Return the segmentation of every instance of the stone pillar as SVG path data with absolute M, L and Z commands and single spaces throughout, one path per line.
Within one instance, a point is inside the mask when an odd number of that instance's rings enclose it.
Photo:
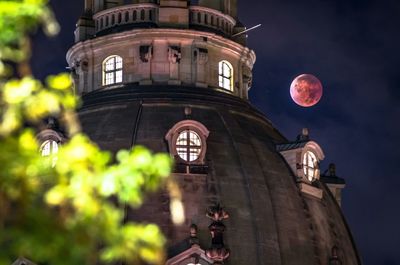
M 140 67 L 139 67 L 141 76 L 141 80 L 139 84 L 148 85 L 152 83 L 151 76 L 151 63 L 153 56 L 153 46 L 150 44 L 146 45 L 141 45 L 139 48 Z
M 180 62 L 182 57 L 181 51 L 181 47 L 177 46 L 169 46 L 168 49 L 168 56 L 170 72 L 170 79 L 168 80 L 168 84 L 175 85 L 180 85 L 181 83 L 180 79 L 179 78 Z
M 207 70 L 206 66 L 208 62 L 208 50 L 204 48 L 195 48 L 193 52 L 194 68 L 194 73 L 195 77 L 194 78 L 196 86 L 203 87 L 207 87 Z
M 89 13 L 92 14 L 93 12 L 93 0 L 85 0 L 85 4 L 84 9 L 85 7 L 85 13 Z
M 104 0 L 94 0 L 94 13 L 100 12 L 101 11 L 105 9 Z

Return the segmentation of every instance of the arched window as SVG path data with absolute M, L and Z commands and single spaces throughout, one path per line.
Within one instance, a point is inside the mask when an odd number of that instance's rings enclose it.
M 103 65 L 103 85 L 109 85 L 122 82 L 123 73 L 122 70 L 123 66 L 123 62 L 122 57 L 114 55 L 109 57 L 104 60 Z
M 233 68 L 231 64 L 227 61 L 224 60 L 219 62 L 219 87 L 221 87 L 228 90 L 233 91 Z
M 40 152 L 43 157 L 45 157 L 57 154 L 58 152 L 58 144 L 56 141 L 52 140 L 47 140 L 43 142 L 40 148 Z
M 198 122 L 193 120 L 185 120 L 176 124 L 170 129 L 165 138 L 168 142 L 170 152 L 177 160 L 186 164 L 203 164 L 206 151 L 206 140 L 209 134 L 209 132 L 205 126 Z
M 306 151 L 303 156 L 303 170 L 306 177 L 310 182 L 312 182 L 318 178 L 317 174 L 318 170 L 318 160 L 316 156 L 313 152 L 309 151 Z
M 53 168 L 56 164 L 57 160 L 57 156 L 61 143 L 64 142 L 65 138 L 58 132 L 54 130 L 50 129 L 46 129 L 42 131 L 37 135 L 38 142 L 41 143 L 39 150 L 40 155 L 44 157 L 51 158 Z M 53 119 L 49 119 L 49 125 L 54 124 L 54 120 Z

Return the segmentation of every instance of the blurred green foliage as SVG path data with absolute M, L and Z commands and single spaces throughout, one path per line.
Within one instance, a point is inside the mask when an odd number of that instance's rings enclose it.
M 180 193 L 176 185 L 168 178 L 173 164 L 168 154 L 153 154 L 143 147 L 136 147 L 131 150 L 121 150 L 114 156 L 107 152 L 102 151 L 86 136 L 81 133 L 75 110 L 81 101 L 72 93 L 72 84 L 68 73 L 49 77 L 45 85 L 30 76 L 23 76 L 19 79 L 10 79 L 10 67 L 7 62 L 17 65 L 28 59 L 30 54 L 28 35 L 40 25 L 45 25 L 45 32 L 52 34 L 58 33 L 58 26 L 45 0 L 1 0 L 0 5 L 0 196 L 0 265 L 9 265 L 19 257 L 25 257 L 39 264 L 61 265 L 110 263 L 121 260 L 129 264 L 139 264 L 141 260 L 147 263 L 158 264 L 164 261 L 164 246 L 165 240 L 159 228 L 152 224 L 139 224 L 124 220 L 125 207 L 141 207 L 146 193 L 157 190 L 163 183 L 167 182 L 174 203 L 180 200 Z M 41 157 L 39 150 L 39 145 L 36 136 L 45 118 L 50 116 L 59 118 L 67 130 L 69 140 L 60 147 L 56 157 Z

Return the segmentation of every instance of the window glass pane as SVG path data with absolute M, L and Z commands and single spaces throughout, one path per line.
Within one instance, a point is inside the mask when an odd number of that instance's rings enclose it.
M 222 87 L 223 87 L 223 77 L 221 76 L 219 76 L 219 86 Z
M 177 148 L 177 152 L 180 158 L 186 161 L 187 161 L 187 149 L 185 148 Z
M 50 151 L 51 143 L 50 141 L 46 141 L 42 146 L 41 153 L 42 156 L 48 156 L 50 155 Z
M 191 131 L 190 132 L 190 145 L 193 146 L 200 146 L 200 138 L 195 132 Z
M 177 142 L 176 144 L 180 146 L 186 146 L 187 144 L 187 134 L 185 130 L 183 133 L 182 131 L 178 137 Z
M 116 72 L 115 75 L 116 73 L 116 78 L 115 82 L 118 83 L 122 82 L 122 70 L 118 70 L 120 71 L 116 71 Z
M 303 161 L 303 170 L 305 175 L 309 181 L 311 181 L 315 180 L 315 174 L 317 167 L 317 159 L 314 153 L 309 151 L 308 151 L 304 154 Z
M 113 84 L 114 82 L 114 73 L 112 72 L 110 73 L 106 73 L 105 80 L 105 85 Z
M 224 66 L 223 69 L 223 75 L 226 77 L 230 77 L 230 70 L 229 66 L 225 63 L 222 65 Z
M 113 58 L 115 57 L 111 58 L 106 61 L 106 66 L 105 70 L 108 71 L 114 70 L 114 66 L 115 58 Z
M 103 85 L 110 85 L 115 83 L 119 83 L 123 81 L 123 74 L 122 70 L 123 66 L 123 61 L 122 57 L 118 56 L 114 56 L 110 58 L 105 62 L 103 67 L 104 67 L 103 71 L 104 77 Z
M 225 61 L 221 61 L 219 64 L 219 86 L 223 88 L 228 90 L 232 90 L 232 86 L 233 82 L 232 83 L 233 78 L 233 74 L 232 76 L 233 71 L 231 65 Z
M 192 162 L 198 159 L 200 155 L 202 149 L 201 144 L 201 139 L 199 135 L 195 132 L 191 130 L 185 130 L 180 133 L 176 141 L 176 150 L 179 157 L 186 161 Z
M 42 145 L 40 149 L 40 152 L 42 156 L 49 156 L 53 154 L 57 154 L 58 150 L 58 145 L 56 141 L 52 140 L 46 140 Z
M 190 149 L 189 160 L 189 161 L 193 161 L 197 160 L 200 154 L 201 150 L 202 149 Z
M 116 56 L 116 65 L 115 69 L 122 69 L 122 58 L 118 56 L 117 58 Z

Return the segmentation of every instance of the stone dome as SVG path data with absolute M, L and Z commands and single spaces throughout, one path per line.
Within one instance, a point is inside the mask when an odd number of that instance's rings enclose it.
M 322 148 L 309 137 L 306 129 L 296 141 L 289 141 L 276 130 L 268 119 L 248 102 L 248 93 L 252 83 L 252 69 L 256 59 L 255 53 L 246 46 L 245 28 L 237 18 L 237 0 L 202 0 L 196 5 L 186 0 L 139 0 L 125 1 L 85 0 L 85 13 L 78 21 L 75 33 L 76 44 L 68 51 L 67 58 L 74 80 L 77 93 L 83 96 L 83 105 L 79 112 L 83 129 L 101 148 L 115 153 L 121 149 L 129 149 L 136 145 L 143 145 L 156 152 L 169 152 L 176 162 L 173 174 L 182 191 L 186 218 L 183 226 L 173 225 L 170 215 L 168 194 L 164 192 L 154 193 L 140 210 L 127 209 L 125 218 L 139 221 L 154 222 L 162 228 L 168 240 L 168 265 L 251 264 L 264 265 L 361 264 L 355 245 L 340 208 L 340 193 L 345 184 L 344 180 L 337 177 L 333 165 L 327 174 L 320 174 L 319 162 L 325 158 Z
M 190 248 L 189 237 L 189 225 L 197 224 L 199 246 L 206 250 L 211 244 L 208 228 L 210 222 L 206 216 L 205 211 L 210 205 L 221 204 L 231 217 L 224 222 L 227 229 L 224 235 L 225 244 L 231 253 L 225 264 L 297 264 L 361 264 L 349 230 L 343 217 L 340 208 L 326 185 L 320 181 L 315 182 L 316 187 L 322 190 L 323 195 L 321 199 L 300 192 L 295 175 L 284 158 L 277 150 L 276 145 L 288 142 L 272 125 L 265 116 L 254 108 L 246 101 L 226 93 L 212 89 L 193 89 L 193 87 L 171 86 L 149 86 L 127 85 L 117 89 L 90 92 L 83 97 L 85 103 L 80 112 L 80 118 L 85 132 L 102 148 L 115 152 L 122 148 L 128 149 L 135 145 L 143 145 L 157 152 L 171 152 L 165 138 L 170 129 L 176 124 L 185 120 L 198 121 L 210 131 L 205 143 L 207 148 L 202 165 L 191 165 L 185 169 L 178 163 L 174 172 L 175 177 L 181 185 L 186 215 L 185 225 L 177 227 L 171 224 L 167 195 L 163 193 L 153 195 L 139 212 L 128 212 L 129 218 L 150 221 L 160 225 L 168 238 L 169 257 L 172 258 Z M 329 263 L 333 258 L 336 246 L 338 259 L 343 263 Z

